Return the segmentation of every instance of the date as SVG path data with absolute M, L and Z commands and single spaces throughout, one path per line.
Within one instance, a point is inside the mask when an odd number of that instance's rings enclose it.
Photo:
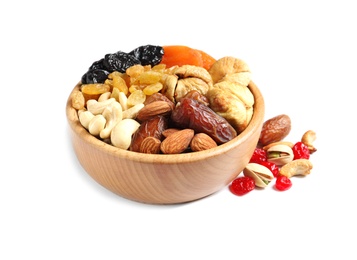
M 129 148 L 131 151 L 140 152 L 140 147 L 142 142 L 145 138 L 150 136 L 156 138 L 160 140 L 163 138 L 162 133 L 164 130 L 168 128 L 168 118 L 163 116 L 155 116 L 141 123 L 140 127 L 138 129 L 134 134 L 132 140 L 130 148 Z
M 237 134 L 236 130 L 231 126 L 227 120 L 217 114 L 211 109 L 207 106 L 196 100 L 186 97 L 181 99 L 172 112 L 171 117 L 172 122 L 179 128 L 188 128 L 192 129 L 197 133 L 205 133 L 211 137 L 218 144 L 222 144 L 227 142 L 231 140 L 238 135 Z

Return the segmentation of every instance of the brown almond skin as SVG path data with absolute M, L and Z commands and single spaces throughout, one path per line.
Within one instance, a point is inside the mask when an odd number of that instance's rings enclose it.
M 271 143 L 276 142 L 282 141 L 290 132 L 291 128 L 291 120 L 289 116 L 285 114 L 282 114 L 271 118 L 264 122 L 262 127 L 261 134 L 259 140 L 259 145 L 264 146 L 265 146 Z
M 153 117 L 160 115 L 165 116 L 169 116 L 171 113 L 172 109 L 171 105 L 167 102 L 165 101 L 159 100 L 150 103 L 144 106 L 138 113 L 136 120 L 140 122 L 141 123 Z
M 148 136 L 141 142 L 140 151 L 141 153 L 154 154 L 159 154 L 160 152 L 161 141 L 158 139 L 152 136 Z
M 165 154 L 179 154 L 186 150 L 189 146 L 192 139 L 194 135 L 194 130 L 190 129 L 185 129 L 178 131 L 171 134 L 161 142 L 161 151 Z
M 204 133 L 198 133 L 196 134 L 195 134 L 191 141 L 190 147 L 192 151 L 196 152 L 199 151 L 207 150 L 212 148 L 217 147 L 217 143 L 208 135 Z

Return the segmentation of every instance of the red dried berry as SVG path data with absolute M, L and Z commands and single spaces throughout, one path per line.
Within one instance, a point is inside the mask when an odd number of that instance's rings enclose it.
M 275 188 L 280 191 L 285 191 L 291 188 L 292 184 L 291 180 L 287 177 L 283 175 L 278 175 L 276 179 Z
M 279 168 L 275 163 L 266 161 L 262 161 L 258 163 L 268 168 L 272 173 L 275 178 L 279 175 Z
M 267 153 L 264 149 L 260 148 L 255 148 L 255 149 L 251 158 L 249 162 L 252 163 L 256 163 L 267 161 Z
M 294 155 L 294 160 L 299 159 L 309 159 L 310 155 L 310 152 L 308 148 L 305 144 L 301 142 L 296 142 L 292 148 Z
M 241 177 L 234 179 L 229 187 L 229 188 L 232 193 L 236 195 L 241 196 L 246 194 L 253 190 L 255 187 L 255 182 L 252 178 L 245 176 L 243 177 Z

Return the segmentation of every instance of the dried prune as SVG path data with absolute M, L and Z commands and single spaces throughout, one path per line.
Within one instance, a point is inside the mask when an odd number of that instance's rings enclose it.
M 104 58 L 103 58 L 99 60 L 94 62 L 93 63 L 89 68 L 88 70 L 100 69 L 104 70 L 105 68 L 103 62 L 104 62 Z
M 94 62 L 89 68 L 85 74 L 81 77 L 82 84 L 104 83 L 110 73 L 116 71 L 123 73 L 125 73 L 127 68 L 131 67 L 138 64 L 144 65 L 149 65 L 153 66 L 158 64 L 161 62 L 164 52 L 163 47 L 159 46 L 149 45 L 145 45 L 137 48 L 128 53 L 121 51 L 114 53 L 107 54 L 101 59 Z
M 189 128 L 195 130 L 196 134 L 201 132 L 207 134 L 219 144 L 225 143 L 237 136 L 236 130 L 229 124 L 227 120 L 215 113 L 212 109 L 196 100 L 189 98 L 182 98 L 180 102 L 176 106 L 171 115 L 171 120 L 177 127 L 182 128 Z
M 134 65 L 139 64 L 140 64 L 140 60 L 129 54 L 121 51 L 118 51 L 118 52 L 110 54 L 106 54 L 104 57 L 103 66 L 104 64 L 105 69 L 109 71 L 110 72 L 116 71 L 120 72 L 125 73 L 126 69 Z
M 104 83 L 109 73 L 105 68 L 103 64 L 104 58 L 94 62 L 93 63 L 88 69 L 86 73 L 82 76 L 81 80 L 82 84 L 83 84 Z
M 141 65 L 146 66 L 144 65 L 149 65 L 153 66 L 159 64 L 161 61 L 164 54 L 164 50 L 163 47 L 159 46 L 151 45 L 145 45 L 134 49 L 128 54 L 133 56 L 140 61 Z
M 101 69 L 90 69 L 92 70 L 88 70 L 82 77 L 81 80 L 82 84 L 87 84 L 100 83 L 104 83 L 110 73 L 108 71 Z

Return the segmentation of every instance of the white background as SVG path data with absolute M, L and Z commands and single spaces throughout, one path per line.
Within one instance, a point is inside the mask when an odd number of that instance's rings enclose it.
M 353 1 L 210 1 L 108 1 L 32 1 L 3 1 L 0 5 L 1 122 L 0 193 L 0 259 L 259 259 L 356 259 L 356 174 L 356 103 L 355 99 L 357 59 L 356 42 L 356 9 Z M 277 192 L 270 186 L 263 190 L 256 190 L 242 197 L 235 196 L 226 188 L 204 199 L 187 204 L 166 206 L 148 205 L 126 200 L 106 190 L 91 179 L 77 162 L 71 146 L 65 112 L 65 106 L 69 93 L 90 65 L 108 53 L 131 50 L 144 44 L 167 45 L 180 44 L 203 50 L 217 58 L 229 55 L 245 60 L 251 68 L 253 79 L 264 95 L 266 106 L 266 119 L 284 112 L 292 118 L 292 130 L 287 140 L 297 142 L 305 131 L 311 129 L 318 133 L 315 145 L 319 150 L 310 158 L 315 167 L 307 178 L 293 178 L 293 188 L 285 192 Z

